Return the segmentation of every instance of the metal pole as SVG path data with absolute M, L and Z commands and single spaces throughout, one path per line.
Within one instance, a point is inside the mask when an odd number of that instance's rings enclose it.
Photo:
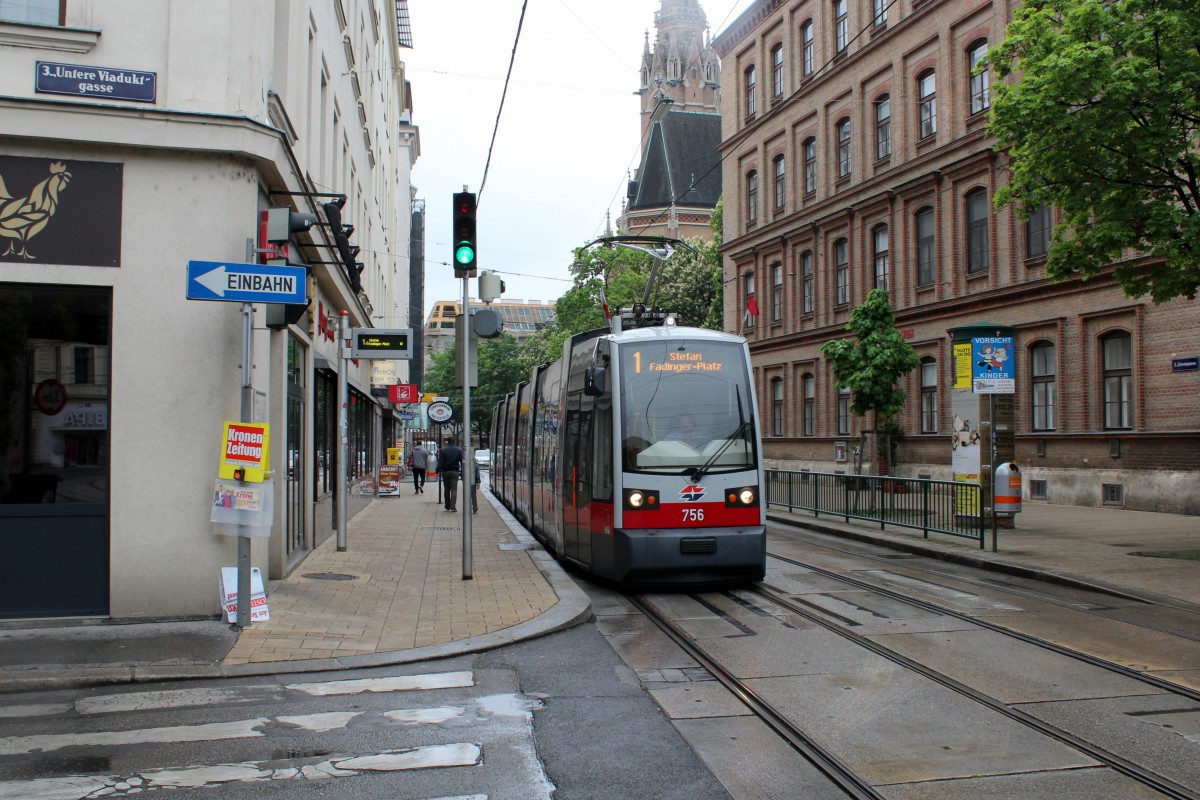
M 996 493 L 996 455 L 997 449 L 996 445 L 997 429 L 995 417 L 995 394 L 989 394 L 990 441 L 990 460 L 991 464 L 990 471 L 992 538 L 992 552 L 998 552 L 998 524 L 995 501 Z
M 339 454 L 336 473 L 336 504 L 337 528 L 336 551 L 347 552 L 346 494 L 348 490 L 347 481 L 347 467 L 349 458 L 348 413 L 348 375 L 350 367 L 349 324 L 349 313 L 344 310 L 339 313 L 338 353 L 339 357 L 339 373 L 337 402 L 338 418 Z
M 462 307 L 466 322 L 461 328 L 461 334 L 464 338 L 462 351 L 463 399 L 464 408 L 463 415 L 464 424 L 463 447 L 463 497 L 459 499 L 462 504 L 463 524 L 463 580 L 473 579 L 472 554 L 472 500 L 475 491 L 473 461 L 473 449 L 471 443 L 471 426 L 470 345 L 469 278 L 465 273 L 462 279 L 463 302 Z
M 252 575 L 251 539 L 243 534 L 243 525 L 239 522 L 238 550 L 237 605 L 237 621 L 233 627 L 240 629 L 245 629 L 251 627 Z M 253 304 L 243 303 L 241 307 L 243 336 L 242 359 L 242 374 L 240 416 L 241 422 L 253 422 L 253 387 L 252 383 L 253 369 Z

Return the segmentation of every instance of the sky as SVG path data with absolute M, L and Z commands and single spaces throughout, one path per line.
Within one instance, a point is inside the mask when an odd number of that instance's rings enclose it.
M 478 269 L 499 271 L 507 287 L 503 298 L 554 301 L 570 287 L 568 269 L 575 249 L 604 234 L 608 211 L 615 229 L 629 175 L 639 166 L 640 62 L 647 30 L 653 39 L 654 13 L 661 8 L 660 0 L 528 0 L 503 109 L 499 108 L 522 9 L 522 0 L 409 0 L 413 47 L 400 52 L 412 90 L 413 122 L 420 132 L 420 155 L 413 169 L 413 183 L 426 208 L 425 316 L 437 301 L 462 299 L 462 280 L 454 278 L 450 252 L 452 195 L 464 189 L 480 194 L 477 216 Z M 714 37 L 752 4 L 752 0 L 700 0 Z M 469 281 L 469 297 L 477 298 L 477 280 Z

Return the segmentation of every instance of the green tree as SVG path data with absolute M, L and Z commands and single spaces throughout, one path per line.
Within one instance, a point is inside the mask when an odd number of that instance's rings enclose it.
M 906 394 L 899 385 L 899 379 L 919 366 L 919 359 L 912 347 L 907 344 L 895 325 L 893 310 L 886 291 L 874 288 L 862 304 L 852 310 L 846 329 L 855 335 L 855 340 L 839 339 L 826 342 L 820 349 L 833 366 L 837 388 L 849 388 L 851 392 L 850 412 L 857 416 L 874 415 L 873 423 L 877 431 L 905 406 Z
M 533 364 L 522 346 L 510 334 L 504 334 L 492 340 L 474 340 L 478 347 L 478 386 L 471 388 L 472 435 L 477 436 L 490 428 L 492 412 L 496 404 L 521 381 L 529 377 Z M 460 431 L 463 418 L 463 391 L 456 384 L 456 355 L 453 347 L 434 354 L 431 366 L 425 371 L 425 383 L 429 390 L 449 398 L 456 415 L 455 429 Z
M 993 48 L 981 68 L 993 66 L 1000 77 L 1020 74 L 1019 81 L 996 84 L 989 129 L 1011 158 L 1011 181 L 995 194 L 997 209 L 1014 202 L 1024 217 L 1042 205 L 1057 207 L 1063 213 L 1047 255 L 1046 274 L 1059 281 L 1074 275 L 1090 278 L 1132 249 L 1148 256 L 1117 267 L 1116 278 L 1130 297 L 1150 294 L 1156 303 L 1182 295 L 1194 299 L 1200 284 L 1200 161 L 1197 132 L 1200 110 L 1200 17 L 1194 0 L 1028 0 L 1018 8 L 1001 44 Z

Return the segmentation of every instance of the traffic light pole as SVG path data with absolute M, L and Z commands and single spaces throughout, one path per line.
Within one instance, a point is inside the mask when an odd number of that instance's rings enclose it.
M 463 523 L 463 580 L 473 579 L 472 550 L 473 533 L 472 526 L 473 504 L 476 500 L 476 494 L 473 448 L 471 442 L 471 411 L 470 360 L 469 273 L 463 273 L 462 284 L 462 312 L 467 321 L 460 329 L 463 340 L 462 356 L 463 394 L 463 470 L 463 496 L 458 499 L 462 505 Z

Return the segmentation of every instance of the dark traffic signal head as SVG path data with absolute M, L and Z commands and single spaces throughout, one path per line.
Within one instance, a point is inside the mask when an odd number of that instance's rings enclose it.
M 454 263 L 456 274 L 468 273 L 476 269 L 476 194 L 468 192 L 454 193 L 453 238 Z

